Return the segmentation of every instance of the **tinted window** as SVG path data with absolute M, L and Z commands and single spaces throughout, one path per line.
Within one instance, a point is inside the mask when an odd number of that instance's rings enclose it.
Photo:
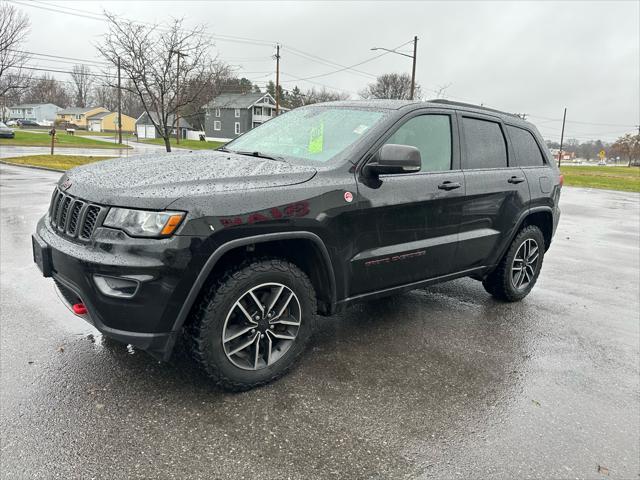
M 517 127 L 507 126 L 509 134 L 515 153 L 515 158 L 511 165 L 520 166 L 540 166 L 544 165 L 543 157 L 538 145 L 531 133 L 526 130 Z
M 496 122 L 464 117 L 463 122 L 466 157 L 464 167 L 469 169 L 492 168 L 503 168 L 507 166 L 507 153 L 505 140 L 500 125 Z
M 403 125 L 387 140 L 386 144 L 397 144 L 414 146 L 420 150 L 422 162 L 422 171 L 436 171 L 449 170 L 451 166 L 451 124 L 449 115 L 422 115 L 410 119 Z

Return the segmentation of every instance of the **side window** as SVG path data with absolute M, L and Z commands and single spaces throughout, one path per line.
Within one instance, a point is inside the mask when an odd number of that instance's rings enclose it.
M 500 124 L 496 122 L 467 117 L 463 117 L 464 141 L 465 153 L 463 163 L 463 168 L 470 169 L 495 168 L 503 168 L 507 167 L 507 152 L 505 139 Z
M 409 120 L 398 129 L 385 143 L 390 144 L 397 144 L 414 146 L 420 150 L 422 162 L 422 171 L 438 171 L 451 170 L 451 124 L 449 115 L 428 114 L 415 117 Z
M 536 140 L 530 132 L 524 129 L 508 125 L 507 128 L 515 153 L 515 159 L 510 163 L 515 166 L 544 166 L 544 159 Z

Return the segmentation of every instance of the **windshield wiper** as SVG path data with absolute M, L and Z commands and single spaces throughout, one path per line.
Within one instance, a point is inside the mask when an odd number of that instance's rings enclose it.
M 229 152 L 231 151 L 226 148 L 227 147 L 222 146 L 218 148 L 215 150 L 225 152 Z
M 265 154 L 258 151 L 245 151 L 225 150 L 227 151 L 238 154 L 260 158 L 268 159 L 281 162 L 287 162 L 281 157 L 277 157 Z

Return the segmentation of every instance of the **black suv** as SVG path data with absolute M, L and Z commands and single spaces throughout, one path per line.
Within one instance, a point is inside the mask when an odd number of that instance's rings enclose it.
M 371 101 L 326 103 L 295 109 L 244 134 L 217 151 L 184 152 L 110 160 L 76 168 L 63 175 L 53 193 L 48 213 L 39 221 L 33 240 L 34 259 L 46 277 L 52 277 L 71 308 L 105 335 L 140 348 L 162 360 L 168 360 L 179 337 L 184 336 L 195 359 L 217 383 L 228 389 L 242 390 L 269 382 L 287 371 L 303 351 L 318 315 L 328 316 L 353 303 L 468 275 L 482 282 L 488 292 L 502 301 L 518 301 L 534 287 L 558 222 L 562 179 L 536 127 L 516 116 L 481 107 L 450 102 Z

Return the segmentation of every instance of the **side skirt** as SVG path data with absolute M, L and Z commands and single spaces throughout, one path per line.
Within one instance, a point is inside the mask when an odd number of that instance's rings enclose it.
M 341 311 L 346 307 L 356 302 L 371 300 L 406 291 L 414 290 L 423 287 L 455 279 L 469 276 L 476 277 L 482 277 L 484 272 L 489 267 L 485 266 L 481 266 L 454 273 L 402 285 L 365 293 L 343 299 L 337 302 L 337 310 Z

